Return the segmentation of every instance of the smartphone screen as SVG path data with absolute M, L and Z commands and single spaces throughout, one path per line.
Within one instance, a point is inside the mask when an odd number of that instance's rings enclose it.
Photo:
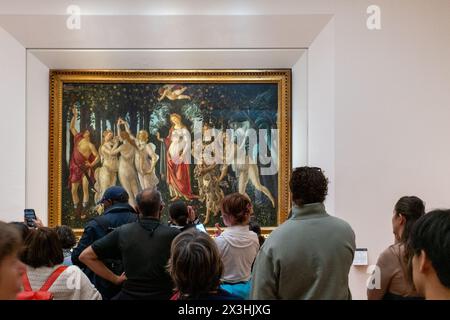
M 33 209 L 24 209 L 24 216 L 26 224 L 30 227 L 36 227 L 36 226 L 33 220 L 34 220 L 38 219 L 36 217 L 35 210 Z
M 201 231 L 207 233 L 207 232 L 203 224 L 196 224 L 196 228 Z

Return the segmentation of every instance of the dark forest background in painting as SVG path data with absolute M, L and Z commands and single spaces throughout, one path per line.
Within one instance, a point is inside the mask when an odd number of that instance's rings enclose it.
M 268 129 L 268 136 L 271 129 L 277 129 L 277 118 L 278 102 L 276 84 L 252 84 L 248 83 L 230 84 L 181 84 L 173 85 L 149 83 L 65 83 L 63 88 L 62 173 L 62 223 L 75 228 L 81 228 L 89 218 L 96 215 L 94 196 L 90 195 L 89 204 L 86 209 L 86 217 L 82 218 L 75 213 L 70 190 L 69 175 L 69 164 L 74 146 L 73 138 L 69 128 L 72 117 L 72 107 L 77 108 L 79 115 L 75 125 L 78 131 L 90 130 L 91 141 L 98 150 L 102 141 L 102 132 L 108 128 L 117 135 L 116 125 L 118 119 L 122 118 L 129 123 L 131 132 L 135 135 L 141 130 L 149 131 L 149 142 L 153 143 L 160 158 L 156 167 L 156 173 L 160 181 L 156 187 L 162 192 L 166 205 L 163 220 L 167 221 L 167 208 L 170 204 L 167 184 L 161 176 L 161 142 L 155 138 L 158 131 L 162 137 L 168 136 L 170 127 L 169 116 L 173 112 L 182 116 L 183 122 L 192 134 L 194 121 L 204 121 L 212 127 L 222 130 L 245 123 L 249 127 L 255 129 Z M 277 207 L 273 207 L 270 200 L 249 182 L 246 191 L 253 201 L 257 221 L 263 226 L 275 226 L 277 222 Z M 238 191 L 238 172 L 230 166 L 227 176 L 219 185 L 225 194 Z M 277 199 L 278 174 L 260 175 L 261 184 L 267 187 L 275 199 Z M 202 219 L 205 214 L 205 203 L 198 200 L 193 200 L 189 203 L 196 209 Z M 177 99 L 169 94 L 165 95 L 163 91 L 183 87 L 182 94 L 189 98 Z M 198 194 L 198 186 L 194 174 L 194 164 L 190 164 L 192 192 Z M 270 136 L 266 139 L 272 151 L 271 157 L 277 161 L 276 146 L 270 146 Z M 217 222 L 221 223 L 220 215 L 211 218 L 207 226 L 213 226 Z M 257 149 L 247 151 L 257 158 Z M 78 194 L 82 197 L 81 186 Z

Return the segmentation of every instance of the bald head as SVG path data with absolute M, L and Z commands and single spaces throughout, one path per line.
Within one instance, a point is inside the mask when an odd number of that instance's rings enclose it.
M 145 189 L 139 193 L 136 197 L 136 199 L 138 210 L 143 216 L 159 218 L 159 214 L 161 210 L 162 202 L 162 198 L 160 192 L 154 189 Z

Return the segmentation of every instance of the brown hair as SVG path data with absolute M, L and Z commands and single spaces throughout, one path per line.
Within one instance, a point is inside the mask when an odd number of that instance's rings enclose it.
M 135 148 L 138 149 L 138 148 L 135 141 L 131 138 L 129 133 L 127 131 L 123 131 L 123 129 L 120 133 L 120 137 L 124 140 L 125 140 L 129 143 Z
M 0 221 L 0 264 L 4 258 L 18 252 L 21 248 L 22 240 L 21 242 L 21 237 L 18 230 L 13 226 L 6 223 Z
M 168 271 L 174 281 L 176 288 L 180 293 L 180 297 L 185 298 L 194 299 L 198 298 L 203 294 L 207 294 L 218 289 L 223 271 L 223 263 L 220 257 L 217 246 L 213 240 L 208 234 L 195 229 L 191 229 L 179 234 L 173 241 L 171 247 L 171 254 L 168 266 Z
M 396 215 L 401 215 L 405 217 L 406 223 L 400 240 L 402 243 L 406 243 L 408 239 L 413 226 L 418 219 L 425 214 L 425 205 L 423 201 L 419 198 L 415 196 L 404 196 L 399 199 L 395 205 L 394 209 Z
M 291 175 L 291 178 L 289 183 L 292 196 L 293 202 L 299 206 L 314 203 L 323 203 L 328 193 L 328 180 L 322 172 L 321 168 L 304 166 L 304 167 L 295 168 Z
M 250 199 L 246 196 L 242 194 L 238 193 L 233 193 L 224 197 L 221 204 L 222 214 L 226 214 L 232 216 L 235 220 L 237 224 L 241 224 L 246 222 L 249 218 L 251 214 L 252 210 L 252 205 Z
M 55 230 L 46 227 L 42 227 L 32 231 L 30 235 L 28 236 L 25 244 L 26 248 L 23 257 L 23 262 L 32 267 L 37 268 L 45 266 L 50 267 L 63 263 L 64 259 L 61 243 Z
M 62 249 L 72 249 L 76 244 L 77 243 L 75 234 L 73 230 L 68 226 L 66 225 L 62 225 L 54 228 L 55 231 L 60 241 Z

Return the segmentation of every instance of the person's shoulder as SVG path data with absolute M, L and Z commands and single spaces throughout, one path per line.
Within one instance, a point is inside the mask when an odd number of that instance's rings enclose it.
M 56 270 L 60 268 L 63 270 L 59 270 L 60 273 L 57 279 L 61 280 L 69 278 L 81 276 L 81 274 L 85 274 L 83 272 L 78 266 L 74 265 L 68 266 L 61 264 L 61 265 L 53 267 L 53 270 L 52 268 L 51 273 L 56 271 Z
M 123 231 L 127 231 L 135 229 L 139 227 L 139 225 L 138 221 L 135 221 L 127 223 L 121 225 L 114 229 L 116 230 Z
M 181 233 L 181 231 L 177 228 L 171 226 L 167 224 L 161 222 L 159 227 L 165 234 L 176 237 L 175 236 Z
M 138 221 L 138 218 L 134 211 L 127 210 L 125 207 L 123 210 L 112 212 L 108 214 L 99 217 L 105 217 L 102 219 L 105 219 L 106 223 L 112 226 L 117 227 Z
M 396 245 L 394 244 L 389 246 L 381 252 L 377 260 L 377 264 L 379 267 L 390 266 L 397 261 L 396 256 L 396 248 L 395 250 Z
M 226 241 L 223 235 L 224 234 L 220 234 L 220 235 L 214 237 L 213 240 L 215 241 L 216 245 L 220 246 L 226 243 Z
M 73 279 L 78 279 L 80 280 L 82 285 L 84 284 L 82 283 L 87 283 L 91 284 L 90 280 L 89 279 L 83 271 L 79 267 L 75 265 L 71 265 L 66 268 L 61 275 L 66 278 Z
M 288 243 L 289 233 L 285 225 L 283 229 L 282 227 L 286 224 L 286 222 L 281 225 L 271 232 L 267 238 L 266 237 L 264 243 L 260 248 L 260 250 L 265 254 L 271 256 L 280 251 L 279 249 L 283 247 L 285 247 L 286 243 Z M 259 238 L 258 240 L 258 245 L 259 243 Z
M 259 239 L 258 234 L 257 234 L 254 232 L 250 230 L 248 231 L 249 237 L 249 239 L 252 241 L 250 242 L 256 243 L 259 247 Z
M 195 224 L 191 224 L 191 223 L 186 225 L 182 228 L 181 229 L 182 231 L 186 231 L 197 227 L 196 226 Z
M 138 215 L 136 211 L 131 206 L 123 212 L 126 214 L 127 214 L 130 220 L 133 221 L 133 222 L 138 220 Z
M 405 251 L 404 245 L 400 243 L 394 243 L 389 246 L 382 252 L 380 256 L 383 255 L 389 257 L 393 257 L 402 256 L 404 253 L 404 249 Z
M 127 203 L 120 203 L 116 205 L 112 207 L 111 207 L 108 214 L 104 214 L 104 216 L 112 218 L 116 215 L 123 216 L 125 213 L 125 215 L 134 214 L 132 215 L 137 217 L 137 215 L 135 210 L 132 206 Z
M 102 216 L 98 216 L 94 217 L 88 220 L 86 224 L 85 225 L 84 230 L 85 230 L 96 227 L 98 225 L 98 221 L 97 221 L 99 217 L 100 217 Z
M 280 238 L 289 237 L 292 235 L 292 231 L 294 227 L 297 230 L 303 226 L 297 222 L 300 220 L 294 220 L 288 219 L 281 224 L 273 230 L 271 232 L 269 236 L 266 240 L 270 239 L 271 237 L 272 241 L 276 240 Z
M 341 218 L 331 215 L 329 215 L 328 218 L 329 223 L 331 223 L 335 225 L 337 227 L 339 227 L 344 230 L 354 233 L 353 229 L 349 223 L 345 220 Z
M 101 229 L 101 226 L 98 220 L 101 216 L 96 217 L 92 218 L 86 223 L 86 224 L 84 228 L 83 233 L 90 234 L 95 234 L 100 227 Z
M 73 274 L 74 273 L 82 272 L 82 271 L 78 266 L 74 265 L 69 265 L 71 266 L 66 266 L 66 270 L 65 268 L 64 272 Z

